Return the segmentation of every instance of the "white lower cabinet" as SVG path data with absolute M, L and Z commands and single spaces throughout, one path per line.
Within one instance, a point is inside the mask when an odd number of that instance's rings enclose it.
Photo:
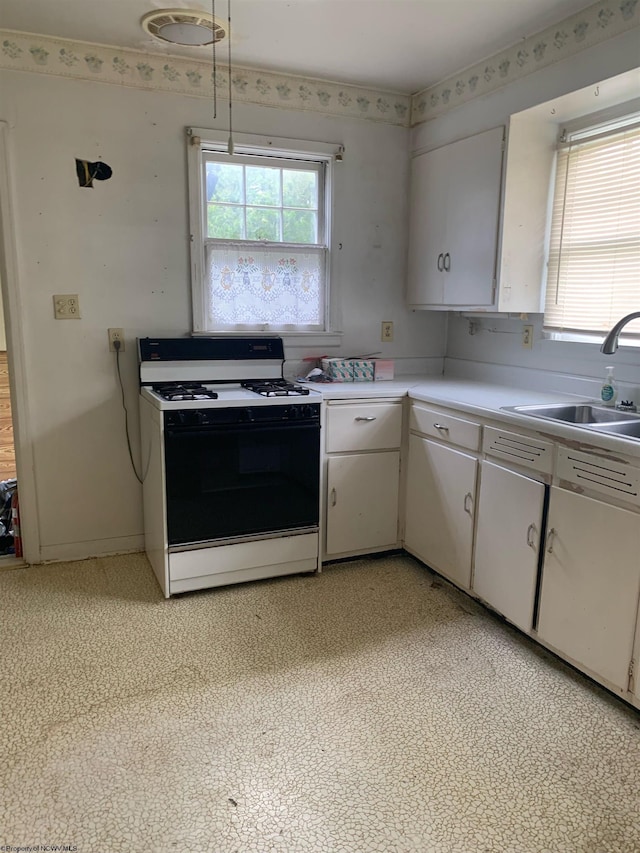
M 326 486 L 325 538 L 324 557 L 330 559 L 392 549 L 398 546 L 400 451 L 402 440 L 402 400 L 368 400 L 334 401 L 328 403 L 325 436 Z
M 349 552 L 394 547 L 397 543 L 400 451 L 389 451 L 335 456 L 328 459 L 327 494 L 327 532 L 326 549 L 328 556 Z
M 637 460 L 582 446 L 578 451 L 572 443 L 471 420 L 463 412 L 414 400 L 407 411 L 407 445 L 401 443 L 402 409 L 400 400 L 367 400 L 329 403 L 325 439 L 325 558 L 332 559 L 388 550 L 401 544 L 418 559 L 504 616 L 507 620 L 633 704 L 640 707 L 640 465 Z M 401 445 L 403 477 L 403 514 L 398 519 Z
M 545 559 L 543 570 L 538 627 L 538 637 L 580 666 L 584 667 L 607 681 L 623 693 L 627 691 L 630 662 L 632 658 L 640 587 L 640 521 L 636 513 L 553 486 L 550 501 Z
M 476 491 L 477 459 L 473 456 L 431 440 L 411 434 L 409 438 L 404 542 L 407 549 L 430 567 L 445 575 L 458 585 L 466 589 L 470 587 L 473 532 L 473 511 Z
M 481 470 L 481 480 L 478 501 L 473 587 L 478 596 L 518 627 L 527 632 L 531 631 L 537 580 L 545 494 L 545 484 L 484 460 Z

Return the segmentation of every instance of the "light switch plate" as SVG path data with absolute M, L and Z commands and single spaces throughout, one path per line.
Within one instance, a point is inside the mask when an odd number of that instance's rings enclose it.
M 80 319 L 79 298 L 77 294 L 57 294 L 53 296 L 54 308 L 54 315 L 55 319 Z

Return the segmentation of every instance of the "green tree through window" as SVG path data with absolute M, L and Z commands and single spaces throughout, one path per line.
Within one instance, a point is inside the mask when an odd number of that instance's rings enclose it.
M 207 162 L 206 167 L 207 236 L 214 239 L 316 244 L 318 240 L 318 175 L 316 171 Z

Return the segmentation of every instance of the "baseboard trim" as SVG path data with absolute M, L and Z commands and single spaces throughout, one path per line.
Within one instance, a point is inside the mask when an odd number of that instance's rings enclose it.
M 137 552 L 144 550 L 144 535 L 121 537 L 100 540 L 94 540 L 83 542 L 58 544 L 41 547 L 39 563 L 71 561 L 80 560 L 96 557 L 110 556 L 118 554 Z

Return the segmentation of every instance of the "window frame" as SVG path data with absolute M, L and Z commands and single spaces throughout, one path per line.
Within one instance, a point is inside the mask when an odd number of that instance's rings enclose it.
M 566 183 L 566 172 L 569 167 L 568 161 L 561 174 L 558 173 L 558 161 L 561 155 L 569 151 L 572 144 L 588 143 L 601 138 L 613 137 L 626 128 L 632 128 L 640 123 L 640 99 L 632 98 L 608 108 L 586 114 L 558 124 L 558 129 L 549 188 L 546 235 L 544 275 L 541 307 L 543 324 L 542 337 L 551 340 L 582 343 L 600 344 L 604 338 L 605 333 L 591 329 L 563 328 L 546 324 L 547 320 L 547 304 L 548 290 L 553 284 L 549 274 L 553 212 L 563 175 Z M 620 336 L 620 346 L 640 347 L 640 335 L 632 332 Z
M 306 330 L 298 327 L 276 328 L 263 324 L 249 325 L 232 329 L 206 329 L 205 245 L 209 242 L 229 245 L 232 241 L 207 237 L 205 214 L 206 205 L 205 192 L 206 156 L 210 153 L 227 155 L 228 133 L 198 128 L 187 128 L 187 155 L 190 227 L 190 253 L 193 335 L 280 335 L 287 338 L 300 338 L 311 344 L 316 337 L 318 344 L 340 343 L 342 333 L 335 331 L 336 297 L 330 280 L 333 224 L 332 210 L 334 167 L 335 157 L 343 151 L 340 143 L 324 143 L 249 134 L 234 134 L 234 153 L 231 157 L 266 157 L 281 161 L 297 161 L 322 164 L 319 174 L 324 173 L 323 187 L 319 186 L 319 207 L 323 210 L 324 243 L 312 244 L 296 244 L 242 240 L 243 245 L 291 247 L 299 250 L 307 246 L 314 248 L 325 247 L 324 329 L 318 330 Z M 318 233 L 320 238 L 320 214 L 319 210 Z
M 203 220 L 203 236 L 204 242 L 227 244 L 241 243 L 250 246 L 262 246 L 264 242 L 286 248 L 306 247 L 328 249 L 326 236 L 325 197 L 324 187 L 326 183 L 324 162 L 316 159 L 269 157 L 269 161 L 262 164 L 266 168 L 279 168 L 281 177 L 284 170 L 314 171 L 317 177 L 317 207 L 312 210 L 317 216 L 317 242 L 297 243 L 284 240 L 265 241 L 246 238 L 207 237 L 208 225 L 206 214 Z M 210 162 L 251 167 L 256 165 L 255 155 L 231 154 L 204 149 L 202 153 L 202 165 L 203 169 L 202 180 L 206 182 L 206 166 Z M 255 205 L 246 201 L 246 184 L 243 188 L 245 197 L 243 202 L 238 203 L 226 202 L 216 202 L 221 205 L 240 208 L 244 211 L 244 223 L 246 229 L 246 214 L 249 209 L 260 207 L 269 208 L 284 214 L 284 210 L 295 209 L 284 205 L 282 196 L 278 205 Z M 203 199 L 203 215 L 209 202 Z M 300 210 L 309 210 L 304 208 L 296 208 Z

